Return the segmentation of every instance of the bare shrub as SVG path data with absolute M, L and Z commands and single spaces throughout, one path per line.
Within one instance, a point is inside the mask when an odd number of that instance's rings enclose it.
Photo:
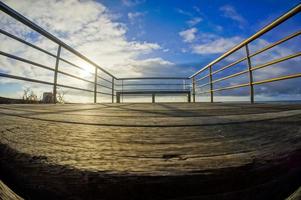
M 24 90 L 23 97 L 23 101 L 26 103 L 39 103 L 39 100 L 37 96 L 31 88 L 27 88 Z
M 57 102 L 62 104 L 65 103 L 66 103 L 65 98 L 65 94 L 67 94 L 67 91 L 63 90 L 64 89 L 59 89 L 57 92 Z

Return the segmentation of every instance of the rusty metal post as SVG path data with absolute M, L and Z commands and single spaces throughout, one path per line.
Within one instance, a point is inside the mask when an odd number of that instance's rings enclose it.
M 114 103 L 114 80 L 115 80 L 113 76 L 112 78 L 112 103 Z
M 253 105 L 254 101 L 254 91 L 253 80 L 252 65 L 249 51 L 248 44 L 245 45 L 246 51 L 248 65 L 249 77 L 250 96 L 250 103 L 252 103 Z
M 193 103 L 195 103 L 195 77 L 193 77 L 192 80 L 192 91 Z
M 53 103 L 55 104 L 57 101 L 56 97 L 57 95 L 57 81 L 58 69 L 60 57 L 61 49 L 61 45 L 59 45 L 58 48 L 57 52 L 56 61 L 54 74 L 54 78 L 53 93 Z
M 94 82 L 94 103 L 97 103 L 97 75 L 98 71 L 97 73 L 97 67 L 95 67 L 95 71 Z
M 210 65 L 209 68 L 209 75 L 210 89 L 210 102 L 213 103 L 214 101 L 213 96 L 214 98 L 213 93 L 213 86 L 212 71 L 212 65 Z

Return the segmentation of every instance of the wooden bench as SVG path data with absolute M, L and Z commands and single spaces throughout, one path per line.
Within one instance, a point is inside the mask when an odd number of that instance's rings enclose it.
M 186 94 L 187 96 L 187 102 L 191 103 L 191 94 L 190 90 L 170 90 L 166 91 L 162 90 L 154 91 L 156 90 L 128 90 L 126 91 L 117 91 L 116 94 L 117 99 L 117 103 L 120 103 L 120 96 L 129 95 L 136 95 L 147 94 L 151 94 L 152 96 L 152 103 L 155 103 L 155 96 L 158 94 Z

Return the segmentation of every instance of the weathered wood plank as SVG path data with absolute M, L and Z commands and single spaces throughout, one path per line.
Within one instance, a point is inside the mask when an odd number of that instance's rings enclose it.
M 288 200 L 300 200 L 301 198 L 301 186 L 295 191 L 294 190 L 294 194 L 293 192 L 288 198 L 285 199 Z
M 0 180 L 0 199 L 3 200 L 25 200 L 19 196 L 15 193 Z
M 262 199 L 272 195 L 274 199 L 282 199 L 291 193 L 290 189 L 300 184 L 301 170 L 300 152 L 301 148 L 301 105 L 254 104 L 203 104 L 168 103 L 164 104 L 105 104 L 29 105 L 0 105 L 0 142 L 3 146 L 0 161 L 4 170 L 8 171 L 17 180 L 21 180 L 27 188 L 23 191 L 37 191 L 35 185 L 42 185 L 41 193 L 56 195 L 60 193 L 65 197 L 83 195 L 89 191 L 88 186 L 96 193 L 88 200 L 105 193 L 107 199 L 116 199 L 127 193 L 129 199 L 141 199 L 142 192 L 148 195 L 148 199 L 184 198 L 191 199 L 228 199 L 237 195 L 244 199 Z M 263 190 L 267 191 L 254 198 L 249 195 Z M 120 191 L 115 194 L 107 194 L 115 190 Z M 74 187 L 62 185 L 66 182 Z M 20 172 L 15 171 L 22 168 Z

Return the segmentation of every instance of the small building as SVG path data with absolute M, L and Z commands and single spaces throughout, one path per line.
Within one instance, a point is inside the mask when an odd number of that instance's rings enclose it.
M 53 96 L 52 92 L 45 92 L 44 91 L 43 96 L 42 102 L 45 103 L 52 103 L 53 101 Z

